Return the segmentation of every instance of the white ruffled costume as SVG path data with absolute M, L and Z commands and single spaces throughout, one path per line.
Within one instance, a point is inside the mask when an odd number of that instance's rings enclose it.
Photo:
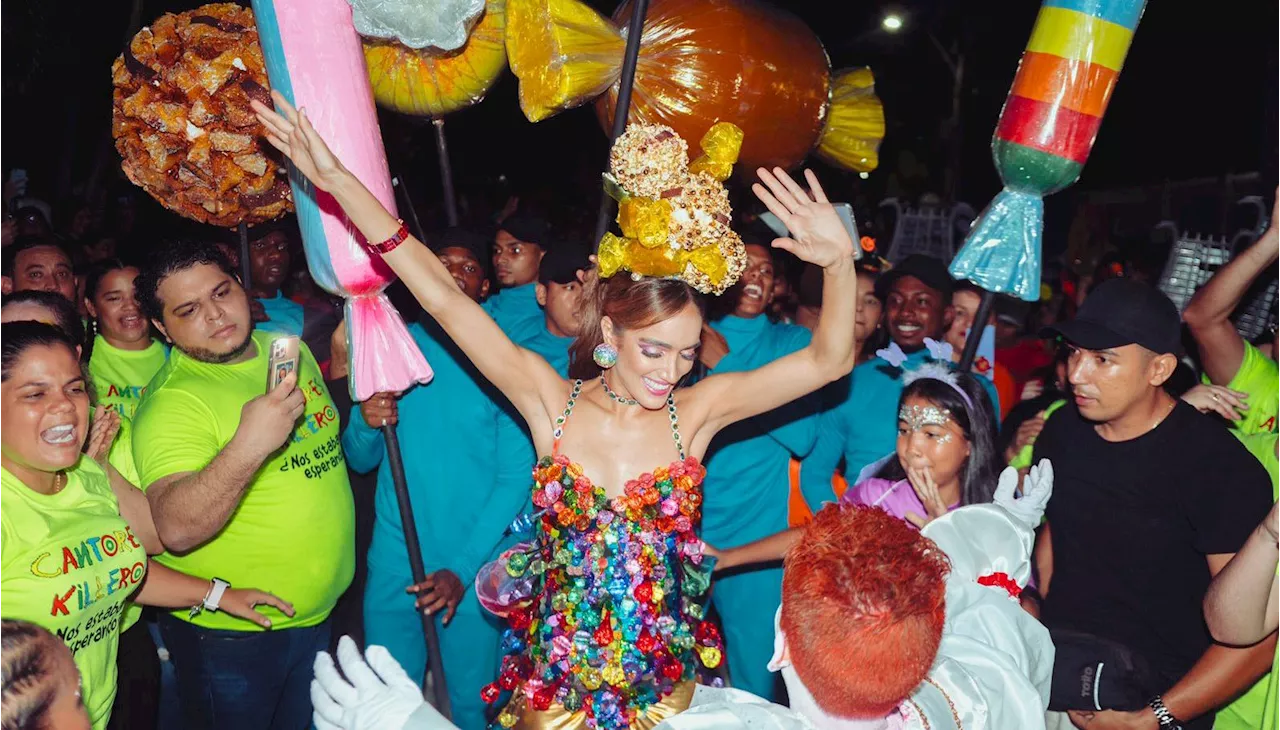
M 932 521 L 921 531 L 949 557 L 952 567 L 946 583 L 946 618 L 939 650 L 926 680 L 888 718 L 856 720 L 827 715 L 817 704 L 784 657 L 785 635 L 775 621 L 775 653 L 769 668 L 782 673 L 791 703 L 789 709 L 738 689 L 698 686 L 689 709 L 663 722 L 655 730 L 995 730 L 1044 730 L 1044 713 L 1048 703 L 1054 650 L 1048 630 L 1023 610 L 1011 590 L 1026 585 L 1031 573 L 1033 537 L 1052 490 L 1052 468 L 1044 461 L 1027 475 L 1024 498 L 1014 499 L 1018 476 L 1011 469 L 1002 474 L 993 504 L 964 506 Z M 340 680 L 326 654 L 320 653 L 313 691 L 318 729 L 399 728 L 406 730 L 442 730 L 455 727 L 422 701 L 417 688 L 383 652 L 370 662 L 387 683 L 379 681 L 364 664 L 353 642 L 344 637 L 338 658 L 354 687 Z M 397 702 L 385 696 L 394 690 Z

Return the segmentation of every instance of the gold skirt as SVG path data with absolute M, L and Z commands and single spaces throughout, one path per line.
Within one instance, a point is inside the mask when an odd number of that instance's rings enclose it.
M 584 710 L 570 712 L 558 704 L 553 704 L 548 710 L 540 711 L 532 710 L 527 704 L 522 708 L 518 709 L 508 706 L 506 711 L 519 715 L 513 730 L 580 730 L 586 727 L 587 716 Z M 651 730 L 665 720 L 687 709 L 691 703 L 696 685 L 694 679 L 677 684 L 669 695 L 650 707 L 636 719 L 630 730 Z M 514 702 L 525 704 L 526 699 L 521 697 Z

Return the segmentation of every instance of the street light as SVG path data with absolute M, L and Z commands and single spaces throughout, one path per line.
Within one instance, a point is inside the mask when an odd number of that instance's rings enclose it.
M 891 13 L 885 15 L 882 21 L 882 27 L 889 32 L 894 33 L 900 30 L 904 24 L 903 18 L 899 15 L 895 13 Z

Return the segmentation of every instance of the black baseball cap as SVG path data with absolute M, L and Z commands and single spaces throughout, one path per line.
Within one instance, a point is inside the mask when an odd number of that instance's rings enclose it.
M 923 254 L 912 254 L 890 270 L 880 275 L 876 282 L 875 294 L 881 301 L 885 300 L 895 281 L 906 276 L 913 276 L 929 287 L 939 292 L 945 303 L 949 304 L 956 283 L 947 270 L 946 264 L 939 259 Z
M 1040 330 L 1040 337 L 1061 337 L 1070 343 L 1089 350 L 1105 349 L 1137 344 L 1157 354 L 1181 354 L 1181 322 L 1179 312 L 1171 300 L 1156 288 L 1130 278 L 1116 278 L 1098 285 L 1088 296 L 1077 312 L 1075 319 Z
M 538 216 L 528 213 L 516 213 L 502 222 L 496 229 L 506 232 L 521 242 L 537 245 L 545 251 L 550 249 L 550 227 L 546 220 Z
M 551 241 L 551 245 L 546 250 L 539 266 L 538 282 L 544 285 L 551 283 L 562 285 L 577 282 L 577 272 L 588 268 L 590 264 L 586 247 L 565 241 Z

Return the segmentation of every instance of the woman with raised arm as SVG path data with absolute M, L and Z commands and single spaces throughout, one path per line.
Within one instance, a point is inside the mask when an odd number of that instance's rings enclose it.
M 513 691 L 497 721 L 505 728 L 649 728 L 690 704 L 697 662 L 714 667 L 723 659 L 719 635 L 701 616 L 710 571 L 696 534 L 704 471 L 699 462 L 713 436 L 729 424 L 776 408 L 845 375 L 852 369 L 856 289 L 853 244 L 812 172 L 807 193 L 780 169 L 759 171 L 755 193 L 793 234 L 772 243 L 825 270 L 823 313 L 809 346 L 755 370 L 713 376 L 675 392 L 696 360 L 704 319 L 697 291 L 722 291 L 742 271 L 730 245 L 707 245 L 694 263 L 662 248 L 620 248 L 617 237 L 602 245 L 600 277 L 590 273 L 583 301 L 582 331 L 574 347 L 571 368 L 580 379 L 565 381 L 538 356 L 513 344 L 484 311 L 462 293 L 437 257 L 410 235 L 333 155 L 306 118 L 277 94 L 274 98 L 283 115 L 255 104 L 270 139 L 317 188 L 332 195 L 354 224 L 415 295 L 419 302 L 526 420 L 541 459 L 535 471 L 534 504 L 540 509 L 529 542 L 506 554 L 505 571 L 523 591 L 509 606 L 507 650 L 498 682 L 485 688 L 488 701 Z M 679 147 L 678 165 L 639 165 L 640 176 L 614 178 L 628 194 L 654 201 L 703 191 L 716 198 L 716 177 L 686 170 L 685 143 L 667 129 L 640 127 L 656 147 Z M 741 244 L 722 217 L 681 218 L 672 213 L 669 224 L 700 236 L 713 229 L 741 255 Z M 418 586 L 428 601 L 434 588 Z

